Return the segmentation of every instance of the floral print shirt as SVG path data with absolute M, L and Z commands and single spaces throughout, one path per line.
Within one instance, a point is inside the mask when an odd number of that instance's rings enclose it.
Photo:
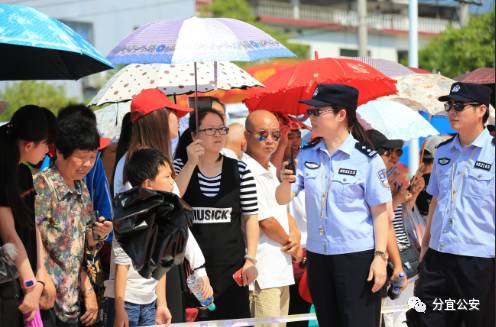
M 90 228 L 95 219 L 92 203 L 87 187 L 82 181 L 76 181 L 74 189 L 67 185 L 57 168 L 53 167 L 35 176 L 34 185 L 36 191 L 35 208 L 36 222 L 39 228 L 43 244 L 47 254 L 46 268 L 54 283 L 57 291 L 56 303 L 54 309 L 58 318 L 65 322 L 77 321 L 80 314 L 79 300 L 80 282 L 80 275 L 84 256 L 86 231 Z

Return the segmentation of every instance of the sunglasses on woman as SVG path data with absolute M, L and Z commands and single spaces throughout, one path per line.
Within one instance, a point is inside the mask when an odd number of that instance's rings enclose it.
M 452 108 L 453 109 L 457 112 L 459 112 L 463 111 L 466 106 L 476 106 L 480 104 L 476 103 L 472 103 L 454 102 L 445 102 L 444 105 L 445 111 L 449 112 Z
M 335 110 L 331 107 L 321 107 L 323 108 L 313 107 L 315 108 L 311 108 L 306 111 L 306 116 L 313 116 L 317 117 L 324 113 Z
M 198 132 L 202 132 L 206 135 L 208 136 L 221 135 L 227 135 L 229 131 L 229 128 L 227 127 L 222 127 L 218 128 L 211 128 L 199 129 Z
M 264 141 L 268 139 L 269 135 L 271 136 L 274 141 L 278 141 L 281 137 L 281 133 L 279 130 L 275 130 L 271 131 L 263 130 L 256 132 L 254 132 L 247 130 L 250 134 L 253 134 L 258 141 Z

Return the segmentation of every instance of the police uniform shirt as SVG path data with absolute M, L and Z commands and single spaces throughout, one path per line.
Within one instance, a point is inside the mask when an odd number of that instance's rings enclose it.
M 459 255 L 489 258 L 495 258 L 495 148 L 492 138 L 486 128 L 470 145 L 464 147 L 460 144 L 458 136 L 440 145 L 435 155 L 434 163 L 427 191 L 430 194 L 437 197 L 437 203 L 431 225 L 431 235 L 429 247 L 437 251 Z
M 327 255 L 332 255 L 366 251 L 374 248 L 374 236 L 373 223 L 370 208 L 391 201 L 391 194 L 388 183 L 385 166 L 379 155 L 374 151 L 361 144 L 350 134 L 342 145 L 331 155 L 327 150 L 325 144 L 322 140 L 316 144 L 302 149 L 298 157 L 298 164 L 296 170 L 296 181 L 291 188 L 295 194 L 304 189 L 307 215 L 307 249 L 312 252 Z

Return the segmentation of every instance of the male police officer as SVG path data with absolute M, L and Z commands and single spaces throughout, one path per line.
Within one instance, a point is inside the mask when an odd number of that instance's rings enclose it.
M 440 144 L 435 155 L 433 169 L 427 190 L 433 197 L 429 210 L 427 227 L 422 246 L 420 275 L 415 293 L 427 306 L 427 313 L 418 315 L 422 326 L 459 326 L 462 321 L 468 326 L 494 326 L 495 268 L 495 142 L 484 125 L 489 115 L 490 89 L 482 85 L 463 83 L 453 83 L 449 95 L 438 98 L 444 102 L 452 128 L 458 132 L 456 136 Z

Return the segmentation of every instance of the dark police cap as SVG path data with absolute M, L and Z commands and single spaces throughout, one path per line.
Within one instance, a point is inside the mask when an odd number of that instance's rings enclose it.
M 379 149 L 400 149 L 402 148 L 404 143 L 402 140 L 398 139 L 393 139 L 391 140 L 387 138 L 387 137 L 377 130 L 371 129 L 372 130 L 367 130 L 366 133 L 372 144 L 376 150 Z
M 482 104 L 489 105 L 491 96 L 491 89 L 486 86 L 478 84 L 456 82 L 452 84 L 449 95 L 442 96 L 437 99 L 444 102 L 451 100 L 457 102 L 474 102 Z
M 353 87 L 341 84 L 318 84 L 313 93 L 312 99 L 304 100 L 298 102 L 309 105 L 313 107 L 319 107 L 332 106 L 336 108 L 345 108 L 355 110 L 357 106 L 358 95 L 359 93 L 357 89 Z

